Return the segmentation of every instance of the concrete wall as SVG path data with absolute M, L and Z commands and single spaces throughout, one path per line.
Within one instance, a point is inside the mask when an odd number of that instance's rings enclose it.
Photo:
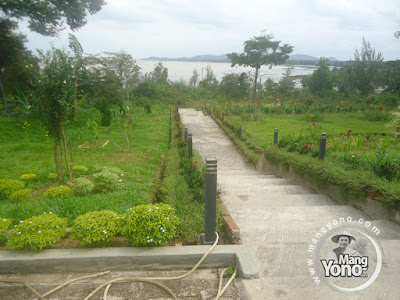
M 355 198 L 346 194 L 337 186 L 330 184 L 322 186 L 316 185 L 312 178 L 304 174 L 298 174 L 294 172 L 291 166 L 285 167 L 278 163 L 269 161 L 262 157 L 258 162 L 255 169 L 265 172 L 265 173 L 292 179 L 300 184 L 308 186 L 317 192 L 327 195 L 340 204 L 350 205 L 362 211 L 373 219 L 383 219 L 390 220 L 400 225 L 400 212 L 392 208 L 385 207 L 377 201 L 367 198 Z

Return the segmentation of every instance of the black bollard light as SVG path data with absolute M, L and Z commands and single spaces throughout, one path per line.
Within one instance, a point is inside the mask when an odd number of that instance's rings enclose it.
M 190 161 L 193 155 L 192 148 L 192 133 L 189 133 L 188 136 L 188 158 Z
M 217 181 L 217 159 L 214 157 L 207 157 L 206 160 L 205 190 L 205 234 L 202 238 L 202 244 L 213 244 L 216 239 L 216 203 Z
M 274 133 L 274 145 L 276 145 L 278 141 L 278 128 L 275 128 Z
M 322 160 L 323 158 L 324 160 L 326 145 L 327 134 L 325 133 L 321 133 L 320 145 L 318 159 Z

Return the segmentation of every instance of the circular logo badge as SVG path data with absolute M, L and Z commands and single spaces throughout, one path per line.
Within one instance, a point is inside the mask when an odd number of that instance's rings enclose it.
M 374 232 L 363 226 L 356 224 L 348 224 L 336 227 L 326 232 L 319 240 L 315 248 L 314 264 L 316 272 L 321 281 L 335 289 L 342 292 L 352 292 L 359 291 L 368 287 L 377 279 L 382 267 L 382 250 Z

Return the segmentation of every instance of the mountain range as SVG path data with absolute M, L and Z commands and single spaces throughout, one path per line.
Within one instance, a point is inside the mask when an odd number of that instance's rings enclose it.
M 199 55 L 191 57 L 170 58 L 164 57 L 153 57 L 143 58 L 140 60 L 162 61 L 179 61 L 202 62 L 231 62 L 225 54 L 221 55 L 213 55 L 207 54 L 209 55 Z M 289 56 L 288 62 L 289 61 L 317 61 L 320 59 L 319 58 L 312 56 L 301 54 L 296 54 Z M 328 57 L 329 61 L 339 61 L 334 57 Z

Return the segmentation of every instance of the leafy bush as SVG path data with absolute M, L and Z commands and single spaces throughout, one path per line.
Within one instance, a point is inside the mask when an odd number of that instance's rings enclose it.
M 393 120 L 394 117 L 392 113 L 391 112 L 379 111 L 366 111 L 364 114 L 364 119 L 369 121 L 372 122 L 387 122 Z
M 9 227 L 11 223 L 11 219 L 5 218 L 1 219 L 0 220 L 0 233 L 4 232 L 4 231 L 8 230 Z
M 114 212 L 109 210 L 89 212 L 85 214 L 78 217 L 75 221 L 73 228 L 72 234 L 72 238 L 76 240 L 83 245 L 88 245 L 93 244 L 99 246 L 104 246 L 109 245 L 113 236 L 119 231 L 120 227 L 120 216 Z
M 75 166 L 72 168 L 74 169 L 72 170 L 78 174 L 87 174 L 88 172 L 88 168 L 85 166 Z
M 117 168 L 118 167 L 114 167 L 104 166 L 96 165 L 94 169 L 94 173 L 99 173 L 103 171 L 109 172 L 118 175 L 118 176 L 123 174 L 122 173 L 121 169 Z
M 160 203 L 156 205 L 146 204 L 148 205 L 139 205 L 128 210 L 123 217 L 122 233 L 127 237 L 134 246 L 154 246 L 163 244 L 175 236 L 177 227 L 179 223 L 179 219 L 175 216 L 175 212 L 170 205 Z
M 11 231 L 8 242 L 8 246 L 12 249 L 29 249 L 38 250 L 50 244 L 58 241 L 65 235 L 65 231 L 67 224 L 67 220 L 59 217 L 54 214 L 50 213 L 36 216 L 20 222 L 20 224 Z
M 10 195 L 9 198 L 15 201 L 21 201 L 28 200 L 30 197 L 32 193 L 32 189 L 23 189 L 19 190 Z
M 48 175 L 48 179 L 54 180 L 57 179 L 57 174 L 53 173 L 49 173 Z
M 81 195 L 85 195 L 89 193 L 94 189 L 95 185 L 89 179 L 81 177 L 81 178 L 76 179 L 74 187 L 74 191 L 79 194 Z
M 18 178 L 21 180 L 28 181 L 33 180 L 36 176 L 36 174 L 24 174 Z
M 58 187 L 54 187 L 49 189 L 45 191 L 44 195 L 47 197 L 51 197 L 66 196 L 72 194 L 72 189 L 67 186 L 60 186 Z
M 0 198 L 6 198 L 13 193 L 24 188 L 26 184 L 24 181 L 18 180 L 4 179 L 0 179 Z
M 97 173 L 93 175 L 95 188 L 96 187 L 99 191 L 108 191 L 112 190 L 118 186 L 119 180 L 119 176 L 114 173 L 111 172 L 107 169 L 105 169 L 99 173 Z

